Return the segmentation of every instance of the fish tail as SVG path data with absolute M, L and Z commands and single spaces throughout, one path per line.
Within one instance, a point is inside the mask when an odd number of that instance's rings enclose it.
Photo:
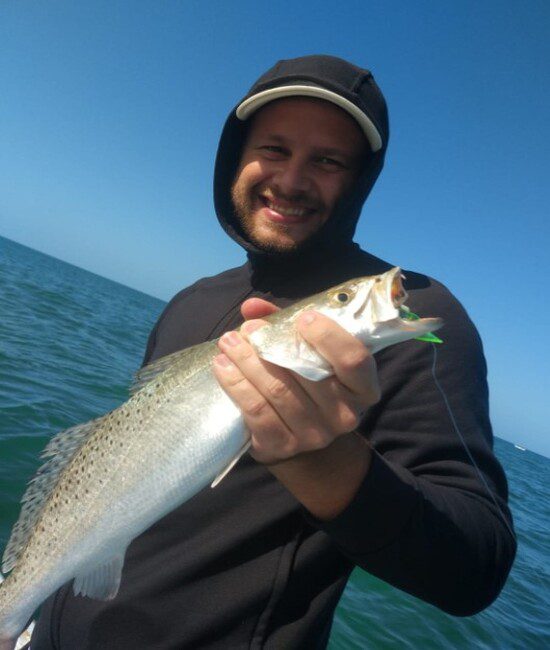
M 10 578 L 4 578 L 0 572 L 0 650 L 14 650 L 20 633 L 24 628 L 25 619 L 18 624 L 17 620 L 18 617 L 14 610 L 11 598 L 11 588 Z

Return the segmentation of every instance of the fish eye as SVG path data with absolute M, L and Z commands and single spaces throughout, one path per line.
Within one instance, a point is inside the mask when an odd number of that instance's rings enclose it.
M 343 292 L 339 292 L 336 297 L 336 300 L 337 298 L 338 302 L 343 303 L 347 302 L 349 300 L 349 296 L 347 293 Z

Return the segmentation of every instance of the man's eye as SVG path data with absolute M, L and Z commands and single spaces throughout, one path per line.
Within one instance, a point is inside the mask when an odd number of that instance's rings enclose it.
M 318 162 L 322 165 L 326 167 L 341 169 L 345 168 L 345 165 L 340 161 L 329 157 L 323 156 L 318 159 Z
M 258 148 L 263 151 L 270 154 L 280 155 L 284 155 L 284 151 L 282 147 L 275 145 L 263 145 Z

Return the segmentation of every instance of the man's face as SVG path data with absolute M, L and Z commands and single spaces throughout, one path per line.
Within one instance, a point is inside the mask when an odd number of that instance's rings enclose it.
M 232 189 L 232 199 L 243 229 L 249 240 L 265 250 L 281 252 L 294 250 L 318 230 L 330 217 L 338 199 L 350 189 L 358 175 L 367 150 L 366 139 L 354 119 L 332 103 L 322 100 L 298 97 L 282 99 L 270 103 L 258 111 L 250 128 Z

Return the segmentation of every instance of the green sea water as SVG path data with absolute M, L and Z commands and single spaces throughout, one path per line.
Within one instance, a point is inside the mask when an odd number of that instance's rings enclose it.
M 4 547 L 19 511 L 19 502 L 27 482 L 39 464 L 39 454 L 53 433 L 101 414 L 126 400 L 129 381 L 142 358 L 147 335 L 165 303 L 161 301 L 0 237 L 0 551 Z M 373 648 L 429 648 L 550 649 L 550 460 L 497 439 L 494 446 L 508 476 L 519 546 L 517 560 L 501 596 L 490 608 L 472 618 L 454 618 L 356 569 L 337 610 L 329 650 L 363 650 Z

